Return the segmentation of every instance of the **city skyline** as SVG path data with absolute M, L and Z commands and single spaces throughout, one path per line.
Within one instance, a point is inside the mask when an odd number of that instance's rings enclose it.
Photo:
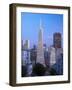
M 21 37 L 23 41 L 24 39 L 25 40 L 24 44 L 22 40 L 22 43 L 22 76 L 37 76 L 54 75 L 62 75 L 63 73 L 63 59 L 62 57 L 63 53 L 61 45 L 62 43 L 62 38 L 63 30 L 62 32 L 63 26 L 62 28 L 63 24 L 63 17 L 62 15 L 50 14 L 40 14 L 26 13 L 22 13 L 22 19 L 21 17 L 22 22 L 22 26 L 21 27 L 22 31 L 22 35 L 21 36 L 23 37 Z M 26 67 L 26 70 L 24 70 L 24 67 Z M 42 68 L 42 72 L 40 72 L 41 70 Z M 34 46 L 35 44 L 36 46 L 36 47 Z M 49 47 L 50 46 L 52 47 Z
M 53 35 L 56 31 L 57 32 L 61 33 L 62 36 L 63 32 L 63 15 L 61 14 L 62 15 L 58 14 L 42 14 L 28 13 L 23 13 L 22 11 L 21 15 L 21 19 L 22 23 L 21 21 L 22 25 L 21 23 L 22 34 L 21 32 L 22 36 L 21 34 L 22 38 L 21 36 L 22 40 L 30 40 L 30 47 L 32 47 L 34 45 L 38 45 L 38 33 L 40 29 L 40 19 L 42 21 L 43 33 L 43 44 L 46 44 L 48 46 L 53 45 Z

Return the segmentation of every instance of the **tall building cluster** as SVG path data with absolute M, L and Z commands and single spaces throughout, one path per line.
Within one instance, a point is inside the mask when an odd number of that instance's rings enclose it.
M 48 48 L 46 44 L 43 44 L 43 30 L 42 23 L 40 20 L 40 26 L 38 36 L 38 45 L 36 46 L 35 44 L 32 49 L 31 47 L 30 49 L 30 41 L 28 40 L 23 41 L 22 39 L 22 65 L 29 65 L 29 64 L 33 66 L 34 65 L 37 63 L 39 63 L 43 65 L 45 67 L 50 67 L 55 69 L 58 73 L 58 74 L 62 74 L 63 72 L 63 53 L 62 42 L 62 38 L 60 33 L 59 32 L 55 32 L 53 35 L 53 45 L 49 47 Z

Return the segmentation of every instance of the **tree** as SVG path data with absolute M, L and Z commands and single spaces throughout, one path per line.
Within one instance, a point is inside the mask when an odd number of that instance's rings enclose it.
M 22 72 L 22 77 L 25 77 L 27 74 L 27 67 L 26 66 L 22 66 L 22 70 L 21 74 Z
M 42 65 L 42 64 L 38 63 L 34 65 L 36 66 L 33 67 L 33 70 L 32 75 L 38 76 L 42 76 L 45 75 L 46 68 Z
M 56 75 L 57 74 L 55 69 L 51 68 L 50 71 L 50 75 Z

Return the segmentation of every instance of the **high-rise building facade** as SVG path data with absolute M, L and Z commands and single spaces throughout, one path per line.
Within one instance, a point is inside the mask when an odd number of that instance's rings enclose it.
M 29 51 L 30 47 L 30 43 L 29 40 L 25 40 L 25 44 L 22 40 L 22 48 L 23 46 L 22 53 L 22 65 L 25 65 L 31 63 L 30 56 L 30 49 Z M 24 43 L 24 44 L 23 45 L 23 43 Z
M 40 20 L 40 28 L 38 36 L 38 41 L 37 54 L 37 58 L 36 63 L 39 63 L 45 66 L 44 54 L 43 45 L 43 33 L 42 22 Z
M 53 38 L 53 46 L 56 48 L 61 48 L 61 33 L 54 33 Z
M 37 48 L 35 44 L 32 49 L 30 51 L 30 58 L 33 66 L 34 65 L 36 64 L 37 54 Z
M 48 48 L 49 56 L 49 65 L 50 67 L 56 63 L 56 55 L 55 48 L 54 47 L 50 47 Z
M 25 40 L 24 47 L 24 49 L 29 49 L 30 47 L 30 41 L 29 40 Z

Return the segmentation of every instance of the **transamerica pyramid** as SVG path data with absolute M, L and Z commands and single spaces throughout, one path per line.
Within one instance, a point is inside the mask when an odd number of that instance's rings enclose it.
M 43 32 L 42 21 L 40 19 L 40 29 L 38 35 L 38 41 L 37 54 L 37 58 L 36 62 L 41 64 L 45 66 L 44 54 L 43 45 Z

